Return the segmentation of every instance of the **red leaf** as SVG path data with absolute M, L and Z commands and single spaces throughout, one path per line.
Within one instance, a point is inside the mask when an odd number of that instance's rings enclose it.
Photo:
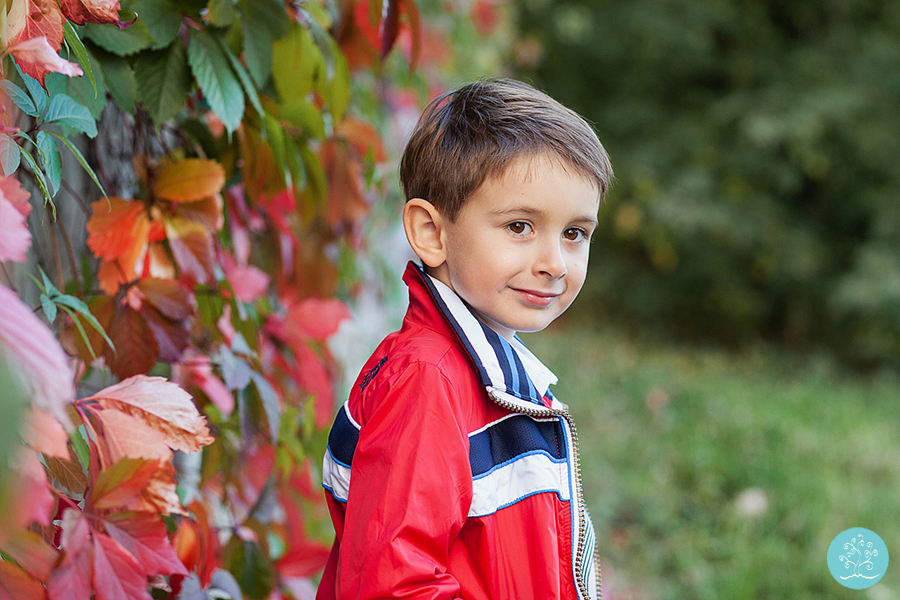
M 21 569 L 8 562 L 0 561 L 0 600 L 38 600 L 46 598 L 46 592 L 41 583 L 33 579 Z
M 194 312 L 192 294 L 176 281 L 156 278 L 149 278 L 141 281 L 136 287 L 142 292 L 145 301 L 153 305 L 160 313 L 173 320 L 182 320 L 191 317 Z
M 39 535 L 31 531 L 19 530 L 10 539 L 3 543 L 2 551 L 11 557 L 34 578 L 40 580 L 46 580 L 52 570 L 59 555 L 59 551 L 45 542 Z
M 31 235 L 27 227 L 26 221 L 32 206 L 28 203 L 29 193 L 23 191 L 17 180 L 11 177 L 0 179 L 0 262 L 11 261 L 26 262 L 26 253 L 31 245 Z
M 310 298 L 293 305 L 289 310 L 284 325 L 284 334 L 287 339 L 294 342 L 309 338 L 320 341 L 324 341 L 333 336 L 342 321 L 351 317 L 350 313 L 345 304 L 335 299 L 328 299 Z
M 184 159 L 167 165 L 163 167 L 157 177 L 154 188 L 155 194 L 159 197 L 174 201 L 185 202 L 199 200 L 220 192 L 225 182 L 225 172 L 222 166 L 214 160 Z
M 62 561 L 50 575 L 47 581 L 49 596 L 51 600 L 91 600 L 91 546 L 88 538 L 89 528 L 87 521 L 79 510 L 71 509 L 66 509 L 63 514 L 61 526 L 62 533 L 61 544 L 63 551 Z
M 22 0 L 12 3 L 8 17 L 8 46 L 14 46 L 29 39 L 46 37 L 52 51 L 58 51 L 64 38 L 63 29 L 64 18 L 56 1 L 48 0 Z M 20 66 L 24 72 L 32 76 L 42 84 L 47 71 L 40 66 L 23 61 Z
M 95 23 L 99 24 L 108 23 L 114 23 L 118 21 L 118 12 L 120 5 L 119 0 L 60 0 L 62 10 L 68 20 L 78 25 L 83 25 L 86 23 Z
M 212 364 L 208 357 L 199 354 L 190 350 L 185 355 L 182 364 L 173 366 L 173 379 L 186 386 L 197 386 L 213 404 L 217 406 L 224 416 L 230 415 L 234 408 L 234 398 L 225 385 L 212 371 Z
M 0 512 L 3 516 L 0 526 L 0 532 L 26 528 L 32 523 L 49 524 L 56 501 L 50 489 L 43 466 L 34 451 L 24 447 L 18 447 L 12 461 L 14 469 L 11 477 L 0 497 Z
M 147 589 L 147 580 L 142 567 L 132 555 L 119 543 L 108 536 L 94 532 L 93 538 L 93 547 L 94 553 L 92 582 L 96 593 L 96 600 L 153 600 Z
M 146 575 L 151 576 L 158 574 L 174 574 L 187 575 L 188 571 L 178 557 L 172 545 L 169 541 L 165 525 L 161 519 L 148 517 L 123 520 L 116 519 L 114 523 L 107 521 L 106 527 L 110 537 L 118 542 L 133 555 L 137 558 L 144 568 Z
M 142 305 L 141 311 L 157 342 L 159 353 L 159 359 L 166 362 L 176 362 L 181 360 L 184 349 L 190 344 L 190 324 L 187 320 L 177 321 L 167 318 L 149 304 Z
M 155 430 L 165 435 L 167 445 L 171 448 L 188 452 L 197 451 L 203 446 L 213 442 L 204 417 L 200 415 L 192 401 L 191 396 L 176 384 L 170 382 L 161 377 L 150 377 L 138 375 L 104 389 L 81 402 L 92 400 L 107 408 L 113 408 L 138 418 Z
M 286 577 L 308 577 L 313 575 L 323 568 L 330 553 L 330 548 L 315 540 L 302 539 L 292 541 L 291 546 L 285 555 L 277 561 L 276 568 L 279 574 Z
M 48 328 L 16 294 L 0 284 L 0 347 L 11 367 L 11 371 L 17 375 L 25 393 L 31 398 L 34 404 L 49 411 L 61 422 L 67 425 L 71 422 L 65 414 L 65 405 L 74 397 L 73 374 L 68 360 L 59 343 Z
M 124 378 L 145 373 L 151 369 L 156 362 L 159 355 L 159 348 L 152 330 L 144 317 L 130 306 L 125 305 L 116 307 L 110 320 L 106 331 L 116 348 L 116 352 L 107 346 L 104 349 L 104 356 L 111 371 L 119 377 Z
M 331 421 L 333 409 L 333 396 L 332 383 L 324 364 L 318 356 L 304 343 L 291 349 L 295 352 L 296 367 L 294 373 L 299 384 L 311 394 L 315 396 L 315 419 L 316 427 L 320 429 L 327 427 Z

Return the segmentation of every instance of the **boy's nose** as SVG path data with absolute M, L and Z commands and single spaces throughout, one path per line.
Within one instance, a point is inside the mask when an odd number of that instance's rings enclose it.
M 547 275 L 554 279 L 560 278 L 566 274 L 567 270 L 564 254 L 560 243 L 552 241 L 541 243 L 534 267 L 535 271 L 541 274 Z

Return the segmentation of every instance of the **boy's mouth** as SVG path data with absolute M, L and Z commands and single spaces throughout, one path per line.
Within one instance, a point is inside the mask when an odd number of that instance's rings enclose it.
M 535 290 L 512 288 L 526 303 L 542 307 L 549 306 L 560 294 L 544 292 Z

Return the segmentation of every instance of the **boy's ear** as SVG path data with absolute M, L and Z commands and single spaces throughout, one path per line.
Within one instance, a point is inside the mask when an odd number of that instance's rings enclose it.
M 444 218 L 430 202 L 420 198 L 414 198 L 407 201 L 403 213 L 403 224 L 407 238 L 413 250 L 426 266 L 435 268 L 443 264 L 446 259 L 446 245 L 444 235 Z

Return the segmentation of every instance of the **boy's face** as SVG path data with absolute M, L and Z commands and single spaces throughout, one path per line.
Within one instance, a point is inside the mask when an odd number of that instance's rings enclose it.
M 471 306 L 478 318 L 502 336 L 510 340 L 516 332 L 540 331 L 567 309 L 582 287 L 587 269 L 590 237 L 596 227 L 600 198 L 594 182 L 567 170 L 556 159 L 540 156 L 516 160 L 501 177 L 486 181 L 465 203 L 455 222 L 444 222 L 442 235 L 446 250 L 446 261 L 430 271 Z

